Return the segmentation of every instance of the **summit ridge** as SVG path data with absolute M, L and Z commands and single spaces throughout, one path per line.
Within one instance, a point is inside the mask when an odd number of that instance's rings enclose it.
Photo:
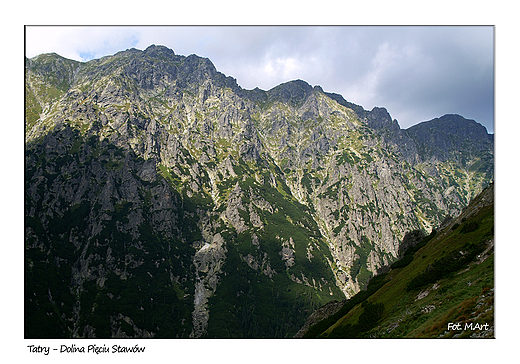
M 494 140 L 479 123 L 451 114 L 403 130 L 385 108 L 366 109 L 302 80 L 290 81 L 268 90 L 243 90 L 234 78 L 219 72 L 210 60 L 196 55 L 182 56 L 165 47 L 153 45 L 142 51 L 133 49 L 87 62 L 76 62 L 51 53 L 25 60 L 25 219 L 26 337 L 293 337 L 312 311 L 332 300 L 348 298 L 363 290 L 379 269 L 398 259 L 399 248 L 406 233 L 417 229 L 429 233 L 448 216 L 455 216 L 494 179 Z

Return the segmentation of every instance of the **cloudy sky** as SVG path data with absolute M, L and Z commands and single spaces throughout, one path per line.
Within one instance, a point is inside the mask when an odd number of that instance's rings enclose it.
M 181 55 L 196 54 L 210 59 L 219 71 L 235 78 L 240 86 L 247 89 L 258 87 L 267 90 L 283 82 L 300 78 L 313 85 L 319 85 L 326 91 L 342 94 L 345 99 L 369 110 L 376 106 L 385 107 L 403 128 L 449 113 L 456 113 L 485 125 L 490 133 L 494 133 L 494 27 L 490 26 L 201 26 L 81 27 L 27 26 L 26 31 L 26 56 L 30 58 L 42 53 L 55 52 L 65 57 L 81 61 L 86 61 L 133 47 L 143 50 L 151 44 L 164 45 Z

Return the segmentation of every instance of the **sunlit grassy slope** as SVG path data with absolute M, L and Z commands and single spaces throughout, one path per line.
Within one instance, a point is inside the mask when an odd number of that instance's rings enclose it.
M 400 262 L 394 263 L 390 271 L 373 279 L 367 289 L 345 303 L 342 309 L 332 316 L 310 327 L 304 337 L 337 338 L 367 337 L 372 338 L 433 338 L 464 337 L 494 337 L 494 219 L 493 186 L 490 186 L 474 199 L 460 216 L 425 238 L 414 247 L 407 251 Z

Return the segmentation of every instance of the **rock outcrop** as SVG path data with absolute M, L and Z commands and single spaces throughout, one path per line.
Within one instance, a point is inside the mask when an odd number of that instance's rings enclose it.
M 362 289 L 379 268 L 397 259 L 404 235 L 413 229 L 428 232 L 448 215 L 455 216 L 493 177 L 493 139 L 477 123 L 451 114 L 404 131 L 383 107 L 369 111 L 298 79 L 267 90 L 243 90 L 233 78 L 220 74 L 209 60 L 193 55 L 184 57 L 163 46 L 152 46 L 143 51 L 132 49 L 85 63 L 74 62 L 53 54 L 26 59 L 25 180 L 26 304 L 28 336 L 77 337 L 290 337 L 300 328 L 308 312 L 332 299 L 346 299 Z M 50 332 L 41 331 L 37 319 L 54 327 Z M 449 139 L 439 137 L 448 131 Z

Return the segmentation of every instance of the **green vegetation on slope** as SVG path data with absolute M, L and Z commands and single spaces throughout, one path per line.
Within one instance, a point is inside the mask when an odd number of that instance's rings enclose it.
M 165 47 L 150 46 L 145 52 L 134 49 L 80 64 L 53 54 L 26 59 L 26 226 L 26 299 L 28 336 L 49 335 L 56 337 L 187 337 L 291 337 L 311 310 L 333 299 L 340 299 L 368 285 L 371 292 L 376 283 L 385 283 L 383 275 L 369 280 L 380 265 L 393 261 L 402 234 L 409 229 L 430 228 L 448 213 L 452 215 L 481 188 L 482 176 L 492 176 L 493 149 L 477 155 L 468 154 L 461 165 L 448 160 L 443 164 L 425 161 L 418 167 L 409 161 L 417 159 L 413 143 L 382 108 L 368 113 L 348 102 L 341 105 L 304 81 L 289 82 L 268 92 L 242 90 L 232 78 L 219 74 L 209 60 L 194 56 L 179 56 Z M 360 334 L 376 328 L 386 312 L 378 302 L 366 302 L 352 324 Z M 436 276 L 436 270 L 423 267 L 415 274 L 426 282 Z M 399 262 L 404 270 L 415 259 Z M 38 322 L 54 327 L 45 332 Z M 471 235 L 473 226 L 460 229 Z M 475 156 L 481 163 L 471 168 Z
M 488 187 L 465 211 L 459 220 L 438 233 L 434 232 L 404 254 L 403 258 L 392 265 L 390 272 L 373 278 L 367 289 L 347 301 L 337 313 L 310 327 L 304 337 L 338 338 L 367 337 L 476 337 L 493 335 L 494 316 L 493 311 L 494 273 L 493 246 L 494 207 L 492 203 L 481 207 L 475 212 L 475 207 L 482 197 L 493 193 L 492 187 Z M 454 329 L 449 323 L 461 323 L 459 330 Z
M 45 153 L 40 145 L 26 151 L 26 182 L 29 187 L 34 179 L 42 178 L 46 189 L 38 188 L 36 192 L 26 191 L 26 209 L 25 292 L 25 338 L 95 337 L 108 339 L 116 334 L 120 337 L 145 337 L 150 334 L 157 338 L 187 337 L 191 329 L 191 320 L 193 285 L 191 279 L 180 283 L 178 277 L 188 276 L 193 248 L 178 236 L 157 232 L 148 222 L 157 217 L 151 203 L 153 185 L 137 177 L 141 164 L 132 154 L 126 154 L 126 170 L 115 169 L 101 157 L 104 153 L 114 156 L 125 155 L 118 147 L 94 137 L 83 141 L 78 130 L 69 130 L 60 135 L 53 135 L 63 148 L 63 153 Z M 105 210 L 103 200 L 103 186 L 113 184 L 120 194 L 128 187 L 121 175 L 126 172 L 125 178 L 136 177 L 130 183 L 137 186 L 132 201 L 121 198 L 117 200 L 111 199 Z M 139 238 L 135 238 L 126 227 L 132 224 L 130 219 L 138 209 L 147 220 L 138 226 Z M 191 235 L 196 225 L 188 216 L 181 216 L 179 226 L 185 235 Z M 91 181 L 101 178 L 103 182 L 82 190 L 77 188 L 79 179 Z M 40 212 L 46 219 L 31 216 L 29 210 Z M 174 190 L 169 190 L 173 200 L 181 199 Z M 45 193 L 52 197 L 53 204 L 45 203 Z M 80 195 L 80 202 L 73 203 L 67 199 Z M 78 140 L 82 141 L 83 149 L 74 148 Z M 55 212 L 50 219 L 47 214 L 51 208 Z M 162 181 L 155 181 L 154 186 L 159 188 Z M 109 218 L 102 219 L 94 218 L 109 214 Z M 93 223 L 97 226 L 96 232 L 91 233 Z M 65 138 L 69 131 L 74 138 Z M 92 158 L 92 154 L 99 154 L 99 158 Z M 148 191 L 142 186 L 152 186 Z M 58 173 L 66 169 L 68 174 Z

